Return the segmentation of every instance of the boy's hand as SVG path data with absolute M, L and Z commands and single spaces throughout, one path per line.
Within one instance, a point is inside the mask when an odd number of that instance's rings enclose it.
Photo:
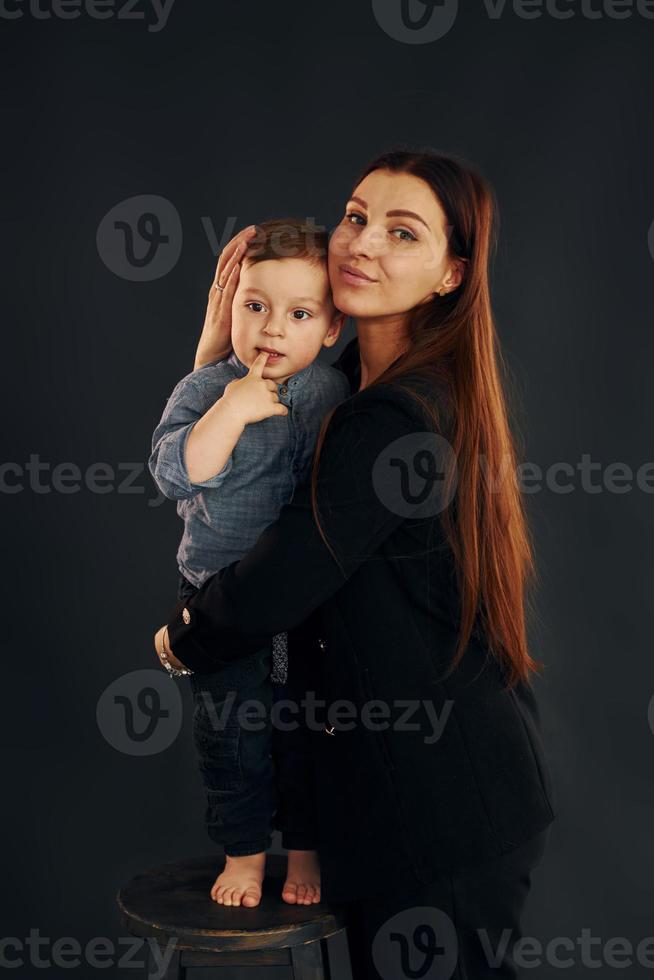
M 208 363 L 228 356 L 232 350 L 231 341 L 231 322 L 232 302 L 237 285 L 240 269 L 240 261 L 250 241 L 257 234 L 256 226 L 252 225 L 235 235 L 221 252 L 218 261 L 215 276 L 209 291 L 208 301 L 203 328 L 196 352 L 194 370 Z
M 288 415 L 288 408 L 279 401 L 276 382 L 262 377 L 268 355 L 262 350 L 253 362 L 247 375 L 229 382 L 226 386 L 221 400 L 225 406 L 243 425 L 261 420 L 274 415 Z

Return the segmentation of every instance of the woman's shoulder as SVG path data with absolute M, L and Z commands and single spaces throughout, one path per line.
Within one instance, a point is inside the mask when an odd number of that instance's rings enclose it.
M 349 411 L 353 411 L 360 407 L 367 407 L 371 401 L 404 406 L 414 410 L 421 400 L 445 413 L 452 413 L 452 399 L 449 384 L 435 366 L 407 372 L 392 382 L 375 383 L 359 391 L 360 379 L 360 361 L 358 337 L 354 336 L 345 346 L 332 366 L 345 374 L 350 384 L 351 394 L 347 402 Z
M 434 372 L 415 371 L 400 376 L 392 381 L 375 383 L 353 394 L 338 407 L 343 414 L 372 413 L 382 421 L 385 416 L 397 416 L 400 412 L 407 417 L 408 422 L 412 428 L 440 432 L 449 438 L 453 433 L 454 416 L 452 396 L 448 384 Z

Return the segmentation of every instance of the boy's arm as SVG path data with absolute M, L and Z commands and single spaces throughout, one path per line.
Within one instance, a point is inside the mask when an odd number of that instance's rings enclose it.
M 288 415 L 288 408 L 279 401 L 276 382 L 262 377 L 268 354 L 262 352 L 256 357 L 246 376 L 230 381 L 219 398 L 213 402 L 192 374 L 180 381 L 169 398 L 160 423 L 153 435 L 149 468 L 161 492 L 169 498 L 179 500 L 194 496 L 204 487 L 219 487 L 231 470 L 233 450 L 246 425 L 274 415 Z
M 189 434 L 185 447 L 186 464 L 189 478 L 197 484 L 210 478 L 226 464 L 246 425 L 274 415 L 288 415 L 288 409 L 279 400 L 276 382 L 262 377 L 268 355 L 260 351 L 245 376 L 233 380 L 228 383 L 220 400 L 216 402 L 196 424 Z
M 160 491 L 169 499 L 180 500 L 193 497 L 205 487 L 218 487 L 231 470 L 232 462 L 231 454 L 240 434 L 234 422 L 225 418 L 225 428 L 217 429 L 224 412 L 218 410 L 223 398 L 212 403 L 212 399 L 190 375 L 178 383 L 169 398 L 161 419 L 152 436 L 152 450 L 148 463 L 149 469 Z M 211 429 L 213 433 L 213 465 L 208 467 L 209 461 L 204 441 L 199 439 L 200 456 L 204 459 L 204 469 L 198 468 L 196 459 L 190 472 L 187 463 L 187 448 L 189 439 L 197 425 L 211 413 Z
M 185 445 L 185 463 L 189 481 L 196 485 L 209 480 L 224 469 L 231 456 L 232 452 L 244 430 L 246 424 L 238 411 L 234 411 L 229 401 L 222 396 L 213 405 L 190 429 Z

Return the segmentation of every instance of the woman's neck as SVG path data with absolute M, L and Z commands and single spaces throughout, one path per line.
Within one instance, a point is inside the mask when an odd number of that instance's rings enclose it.
M 385 371 L 388 366 L 406 349 L 408 340 L 406 329 L 406 319 L 403 315 L 398 317 L 368 318 L 359 318 L 356 322 L 361 371 L 360 390 L 368 386 Z

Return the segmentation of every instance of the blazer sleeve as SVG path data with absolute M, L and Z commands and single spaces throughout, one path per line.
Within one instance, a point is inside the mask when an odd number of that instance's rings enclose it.
M 399 470 L 389 465 L 389 454 L 403 455 L 401 439 L 411 437 L 403 445 L 415 454 L 420 436 L 434 437 L 403 399 L 390 394 L 380 385 L 354 395 L 338 406 L 328 427 L 320 459 L 317 481 L 317 504 L 323 530 L 338 562 L 322 540 L 312 512 L 309 478 L 297 487 L 291 501 L 283 506 L 277 519 L 267 526 L 246 554 L 209 578 L 192 598 L 178 602 L 167 628 L 173 654 L 186 666 L 197 672 L 211 672 L 262 647 L 273 634 L 294 628 L 344 585 L 363 563 L 372 559 L 386 538 L 420 506 L 394 496 L 390 481 Z

